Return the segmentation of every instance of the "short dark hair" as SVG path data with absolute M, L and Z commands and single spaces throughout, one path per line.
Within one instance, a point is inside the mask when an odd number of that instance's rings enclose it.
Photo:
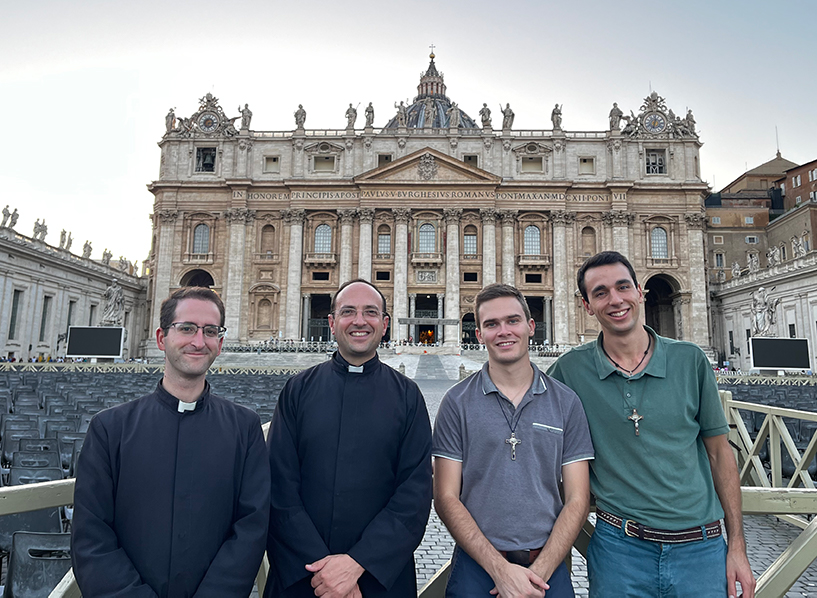
M 160 329 L 167 331 L 175 318 L 176 307 L 181 300 L 188 299 L 195 299 L 212 302 L 218 307 L 220 314 L 220 326 L 224 327 L 225 319 L 225 307 L 219 295 L 214 291 L 205 287 L 181 287 L 171 293 L 171 295 L 162 302 L 160 310 Z
M 633 283 L 637 286 L 638 284 L 633 266 L 625 256 L 618 252 L 614 251 L 603 251 L 587 259 L 582 265 L 578 271 L 577 276 L 577 282 L 579 290 L 584 300 L 588 302 L 588 296 L 585 284 L 585 275 L 588 270 L 597 267 L 619 263 L 625 266 L 629 272 Z
M 349 280 L 341 285 L 331 299 L 330 308 L 330 313 L 334 314 L 336 305 L 336 299 L 345 288 L 356 283 L 362 283 L 368 285 L 376 291 L 382 300 L 382 311 L 384 316 L 388 316 L 385 297 L 381 291 L 371 282 L 362 278 L 355 278 L 357 279 Z
M 515 287 L 511 285 L 499 283 L 494 283 L 483 288 L 477 295 L 475 301 L 475 316 L 477 327 L 480 328 L 480 321 L 479 310 L 482 304 L 491 300 L 503 297 L 512 297 L 517 299 L 522 307 L 527 322 L 531 319 L 531 315 L 529 307 L 522 293 Z

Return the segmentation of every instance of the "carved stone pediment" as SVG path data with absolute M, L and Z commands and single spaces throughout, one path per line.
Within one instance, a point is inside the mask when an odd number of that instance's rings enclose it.
M 394 161 L 386 166 L 376 168 L 355 178 L 356 184 L 377 183 L 423 183 L 434 182 L 472 184 L 499 184 L 501 178 L 484 170 L 468 165 L 457 159 L 430 148 L 425 148 Z
M 552 148 L 547 145 L 537 142 L 532 141 L 515 146 L 512 151 L 517 157 L 524 156 L 547 156 L 553 151 Z
M 335 155 L 345 151 L 345 148 L 341 145 L 326 141 L 323 141 L 304 146 L 304 151 L 310 154 L 327 155 Z

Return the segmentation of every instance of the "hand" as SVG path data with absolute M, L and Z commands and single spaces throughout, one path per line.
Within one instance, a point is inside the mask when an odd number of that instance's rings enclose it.
M 736 581 L 740 582 L 742 590 L 742 598 L 754 598 L 756 581 L 753 574 L 745 552 L 732 551 L 728 551 L 726 568 L 728 585 L 727 586 L 729 598 L 734 598 L 737 596 L 736 585 Z
M 544 598 L 545 591 L 549 589 L 549 585 L 530 569 L 514 564 L 508 563 L 506 567 L 501 571 L 497 579 L 494 579 L 496 586 L 490 593 L 501 598 Z
M 345 598 L 362 598 L 362 594 L 360 590 L 358 585 L 356 584 L 353 589 Z
M 349 595 L 353 597 L 361 595 L 357 585 L 357 580 L 365 570 L 351 557 L 345 554 L 339 555 L 330 555 L 313 563 L 306 565 L 306 569 L 313 573 L 311 584 L 316 596 L 330 598 L 344 598 Z M 357 594 L 352 593 L 357 589 Z

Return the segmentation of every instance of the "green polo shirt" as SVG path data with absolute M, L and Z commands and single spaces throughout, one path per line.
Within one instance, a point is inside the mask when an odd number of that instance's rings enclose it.
M 617 370 L 605 356 L 598 341 L 589 342 L 561 356 L 549 369 L 548 374 L 575 390 L 584 405 L 595 450 L 595 460 L 591 462 L 590 483 L 599 508 L 651 527 L 668 530 L 677 530 L 705 524 L 723 518 L 723 511 L 714 488 L 708 457 L 702 438 L 728 433 L 728 428 L 711 366 L 699 347 L 691 343 L 664 338 L 647 328 L 655 344 L 654 353 L 645 369 L 630 378 Z M 636 437 L 634 423 L 628 419 L 634 408 L 643 419 L 639 422 L 640 435 Z

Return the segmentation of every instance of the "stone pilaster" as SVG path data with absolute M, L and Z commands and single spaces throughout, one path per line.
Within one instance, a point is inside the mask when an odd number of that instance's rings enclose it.
M 408 254 L 408 225 L 410 218 L 410 208 L 393 208 L 395 223 L 395 246 L 394 269 L 394 288 L 392 328 L 391 340 L 398 341 L 408 338 L 406 326 L 398 324 L 399 319 L 407 317 Z
M 437 317 L 442 319 L 444 312 L 444 305 L 445 293 L 438 293 L 437 296 Z M 443 341 L 443 327 L 438 324 L 435 328 L 435 341 L 439 343 Z
M 504 284 L 515 285 L 515 267 L 514 228 L 517 212 L 514 210 L 500 210 L 499 214 L 502 220 L 502 253 L 501 257 L 502 273 L 502 281 Z
M 496 233 L 495 229 L 496 215 L 496 211 L 491 208 L 479 210 L 482 220 L 482 278 L 483 286 L 496 282 Z
M 373 232 L 373 221 L 375 210 L 371 208 L 362 208 L 358 210 L 360 229 L 358 267 L 358 277 L 371 281 L 372 277 Z
M 231 342 L 239 342 L 241 325 L 240 318 L 245 298 L 243 281 L 245 268 L 246 236 L 246 227 L 253 222 L 256 212 L 245 208 L 234 208 L 224 213 L 229 229 L 229 240 L 227 265 L 227 274 L 223 289 L 225 308 L 225 325 L 227 329 L 226 339 Z
M 416 293 L 409 293 L 408 297 L 409 299 L 409 317 L 414 319 L 415 315 L 416 298 L 417 294 Z M 409 328 L 409 336 L 414 338 L 415 343 L 418 339 L 418 329 L 416 325 L 411 325 Z
M 604 223 L 612 227 L 613 249 L 626 257 L 631 258 L 629 254 L 629 229 L 635 218 L 634 214 L 619 210 L 612 210 L 601 215 Z
M 158 234 L 155 263 L 155 282 L 152 308 L 153 314 L 150 332 L 152 336 L 159 327 L 161 302 L 170 295 L 173 255 L 173 242 L 178 214 L 177 210 L 163 209 L 155 213 L 154 227 L 158 228 Z M 163 355 L 156 346 L 154 341 L 148 344 L 148 357 L 154 357 Z M 89 309 L 86 304 L 85 311 Z
M 460 314 L 460 299 L 459 295 L 460 281 L 459 221 L 462 215 L 462 209 L 444 209 L 443 212 L 446 225 L 447 239 L 446 246 L 446 300 L 445 318 L 459 320 Z M 445 325 L 445 345 L 454 346 L 459 343 L 459 325 Z
M 311 316 L 311 293 L 303 293 L 302 298 L 303 303 L 302 308 L 303 319 L 302 324 L 302 332 L 301 337 L 305 340 L 310 340 L 309 335 L 309 320 Z
M 705 217 L 701 212 L 685 214 L 689 248 L 689 270 L 691 297 L 689 308 L 691 323 L 691 338 L 687 339 L 700 346 L 705 347 L 710 345 L 707 305 L 707 291 L 704 264 L 704 242 Z
M 286 321 L 285 335 L 286 339 L 300 339 L 299 331 L 300 331 L 301 273 L 303 257 L 303 226 L 305 215 L 305 210 L 299 209 L 282 210 L 285 225 L 289 226 L 290 238 L 287 277 L 286 302 Z
M 352 259 L 354 218 L 357 212 L 355 209 L 337 209 L 341 226 L 340 245 L 339 284 L 341 284 L 352 279 Z
M 556 317 L 553 343 L 558 344 L 569 344 L 569 320 L 568 316 L 569 304 L 571 300 L 569 283 L 570 279 L 567 258 L 566 227 L 575 221 L 575 213 L 566 211 L 553 211 L 551 217 L 553 232 L 553 312 Z
M 545 328 L 544 333 L 544 340 L 551 344 L 553 340 L 552 335 L 552 305 L 553 301 L 552 297 L 546 297 L 544 300 L 544 324 Z
M 251 174 L 250 169 L 251 157 L 252 141 L 245 139 L 241 139 L 238 143 L 238 149 L 236 173 L 239 177 L 243 177 L 250 178 Z

